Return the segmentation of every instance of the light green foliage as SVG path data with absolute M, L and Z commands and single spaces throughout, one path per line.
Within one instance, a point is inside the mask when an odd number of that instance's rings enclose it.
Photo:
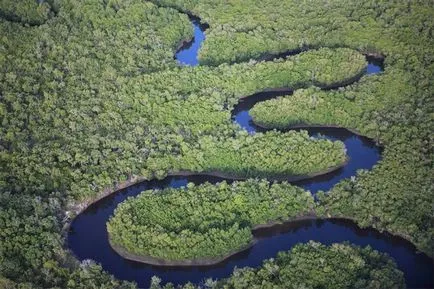
M 218 67 L 201 66 L 173 69 L 145 75 L 129 80 L 129 89 L 132 85 L 136 92 L 164 91 L 174 100 L 176 96 L 186 98 L 190 93 L 212 94 L 212 98 L 222 102 L 229 98 L 231 106 L 236 103 L 240 97 L 249 95 L 267 88 L 289 87 L 294 89 L 314 85 L 321 87 L 335 86 L 354 78 L 364 72 L 367 64 L 364 56 L 356 51 L 345 48 L 330 49 L 324 48 L 316 50 L 312 50 L 284 59 L 277 59 L 273 61 L 253 61 L 231 65 L 223 64 Z
M 434 221 L 432 215 L 432 133 L 433 50 L 432 1 L 268 1 L 198 1 L 166 0 L 152 2 L 194 12 L 211 25 L 200 53 L 202 64 L 231 63 L 294 49 L 318 47 L 348 47 L 344 49 L 319 49 L 289 59 L 263 63 L 253 61 L 235 65 L 223 64 L 217 67 L 178 68 L 173 55 L 181 40 L 190 38 L 193 31 L 186 15 L 139 0 L 82 1 L 62 0 L 49 1 L 39 6 L 30 0 L 11 1 L 2 0 L 0 6 L 0 192 L 5 199 L 1 201 L 0 242 L 0 275 L 18 282 L 22 288 L 79 288 L 81 283 L 86 288 L 121 288 L 122 284 L 110 278 L 98 268 L 87 274 L 69 259 L 62 245 L 61 228 L 66 206 L 74 201 L 93 197 L 104 188 L 125 180 L 130 176 L 163 177 L 170 171 L 189 169 L 195 171 L 208 170 L 203 155 L 237 143 L 242 146 L 255 138 L 246 136 L 230 119 L 230 111 L 240 98 L 266 88 L 287 86 L 307 89 L 294 94 L 299 100 L 275 108 L 288 115 L 282 123 L 300 122 L 340 125 L 357 130 L 380 141 L 385 145 L 384 158 L 376 168 L 338 186 L 327 196 L 320 194 L 319 213 L 356 218 L 359 223 L 404 235 L 423 251 L 433 254 Z M 320 92 L 309 85 L 326 86 L 356 76 L 367 63 L 352 48 L 362 52 L 377 52 L 386 55 L 386 71 L 381 75 L 364 77 L 360 83 L 338 91 Z M 209 139 L 218 140 L 199 154 L 198 144 Z M 255 137 L 273 139 L 273 145 L 288 135 Z M 274 171 L 277 159 L 268 161 L 268 171 Z M 270 117 L 273 126 L 280 121 Z
M 280 252 L 275 259 L 266 260 L 261 267 L 236 269 L 229 278 L 215 282 L 207 281 L 208 287 L 197 287 L 190 285 L 175 287 L 170 284 L 162 287 L 157 285 L 152 289 L 169 288 L 187 289 L 202 288 L 225 289 L 278 288 L 296 289 L 303 288 L 346 289 L 355 288 L 405 288 L 403 273 L 397 269 L 396 265 L 391 258 L 368 247 L 362 248 L 346 244 L 334 244 L 327 246 L 314 242 L 297 245 L 287 252 Z
M 320 47 L 351 47 L 362 52 L 381 53 L 388 55 L 392 52 L 399 54 L 403 52 L 402 43 L 406 46 L 424 46 L 429 47 L 428 42 L 432 41 L 432 24 L 430 20 L 433 14 L 431 1 L 390 1 L 384 0 L 375 2 L 344 0 L 335 0 L 318 2 L 312 1 L 299 1 L 251 0 L 247 2 L 243 0 L 233 0 L 229 5 L 224 1 L 205 0 L 197 1 L 163 0 L 165 1 L 153 1 L 159 5 L 173 7 L 182 10 L 187 10 L 200 17 L 211 26 L 207 31 L 207 39 L 201 49 L 199 57 L 202 63 L 215 65 L 222 63 L 244 61 L 250 59 L 256 59 L 269 54 L 275 54 L 292 50 Z
M 146 191 L 135 198 L 130 198 L 118 206 L 114 215 L 107 224 L 111 243 L 125 249 L 131 254 L 148 257 L 161 258 L 167 260 L 177 260 L 216 259 L 245 247 L 252 241 L 251 229 L 256 225 L 286 220 L 309 213 L 313 205 L 313 198 L 309 193 L 287 183 L 271 184 L 266 181 L 249 180 L 245 182 L 235 182 L 229 185 L 225 182 L 215 185 L 207 184 L 197 186 L 190 184 L 184 189 L 165 189 L 161 191 Z
M 278 288 L 405 288 L 403 274 L 396 268 L 396 264 L 387 256 L 369 248 L 361 248 L 344 244 L 335 244 L 329 247 L 312 242 L 308 244 L 295 246 L 290 252 L 281 252 L 275 260 L 266 261 L 260 269 L 242 269 L 235 272 L 233 276 L 223 288 L 254 288 L 259 284 L 265 282 Z
M 255 121 L 270 128 L 301 124 L 334 125 L 350 128 L 371 137 L 385 145 L 383 160 L 372 172 L 363 174 L 349 185 L 348 181 L 332 190 L 328 199 L 324 196 L 321 201 L 324 213 L 355 218 L 361 226 L 372 226 L 404 236 L 416 244 L 418 248 L 431 256 L 434 251 L 434 220 L 432 212 L 434 193 L 432 186 L 432 132 L 434 125 L 432 114 L 434 89 L 432 78 L 434 73 L 433 58 L 433 24 L 434 10 L 431 1 L 368 1 L 333 0 L 314 4 L 310 1 L 250 1 L 234 0 L 230 5 L 217 1 L 192 1 L 164 0 L 161 5 L 176 6 L 193 12 L 211 25 L 200 53 L 201 63 L 216 65 L 221 63 L 241 61 L 286 51 L 318 47 L 349 47 L 361 52 L 386 55 L 384 73 L 374 76 L 365 76 L 360 82 L 337 91 L 319 91 L 314 88 L 295 92 L 292 96 L 257 104 L 251 111 Z
M 358 82 L 350 86 L 344 87 L 337 90 L 325 91 L 314 88 L 296 90 L 293 95 L 278 98 L 258 103 L 250 111 L 254 122 L 268 128 L 284 128 L 299 125 L 331 125 L 351 128 L 359 131 L 364 135 L 380 140 L 386 141 L 390 136 L 389 129 L 391 124 L 383 123 L 380 119 L 390 108 L 401 103 L 416 93 L 415 87 L 411 87 L 410 79 L 401 71 L 391 68 L 378 75 L 366 75 Z
M 433 121 L 430 112 L 432 104 L 432 97 L 429 92 L 432 88 L 423 77 L 424 72 L 413 78 L 397 63 L 387 68 L 385 72 L 378 75 L 366 76 L 359 82 L 347 87 L 334 91 L 322 91 L 312 88 L 295 91 L 293 95 L 263 102 L 256 104 L 250 112 L 255 122 L 269 128 L 281 128 L 297 125 L 327 125 L 351 128 L 382 143 L 385 147 L 382 163 L 370 173 L 364 172 L 354 181 L 346 181 L 332 189 L 329 197 L 323 196 L 320 201 L 325 206 L 320 209 L 323 213 L 338 216 L 349 216 L 356 219 L 361 226 L 370 226 L 400 234 L 416 243 L 420 249 L 432 255 L 434 232 L 434 221 L 432 217 L 432 202 L 434 195 L 432 188 L 432 155 L 429 151 Z M 422 89 L 417 86 L 427 87 Z
M 265 134 L 256 134 L 252 136 L 246 135 L 224 143 L 218 143 L 214 138 L 204 138 L 199 143 L 200 150 L 192 154 L 197 156 L 203 151 L 203 161 L 202 168 L 206 171 L 216 171 L 225 173 L 230 176 L 247 177 L 266 177 L 269 179 L 281 179 L 290 178 L 293 176 L 307 176 L 323 172 L 328 169 L 340 166 L 346 162 L 345 148 L 344 144 L 339 141 L 333 142 L 328 140 L 311 138 L 307 132 L 290 132 L 283 134 L 276 132 L 269 132 Z
M 34 63 L 36 67 L 18 66 L 19 73 L 29 74 L 29 78 L 17 78 L 18 72 L 6 73 L 2 84 L 5 94 L 2 134 L 3 146 L 9 150 L 0 155 L 6 164 L 1 173 L 10 178 L 7 183 L 1 184 L 6 190 L 47 192 L 53 190 L 65 191 L 78 199 L 93 196 L 115 181 L 123 181 L 133 174 L 162 178 L 170 171 L 184 170 L 199 171 L 210 171 L 219 170 L 253 176 L 248 170 L 262 171 L 261 176 L 270 176 L 274 173 L 306 174 L 318 172 L 341 163 L 345 160 L 342 145 L 325 142 L 313 142 L 304 149 L 305 162 L 301 161 L 302 155 L 296 156 L 288 147 L 276 148 L 278 144 L 293 138 L 300 148 L 309 142 L 300 134 L 287 134 L 281 141 L 278 134 L 251 137 L 244 134 L 231 122 L 230 111 L 240 97 L 271 87 L 305 87 L 312 84 L 312 71 L 318 71 L 314 82 L 324 86 L 336 84 L 361 72 L 367 64 L 362 55 L 349 49 L 321 49 L 274 62 L 250 63 L 215 68 L 203 67 L 168 70 L 135 77 L 116 76 L 117 69 L 124 71 L 125 67 L 107 66 L 104 58 L 101 63 L 107 70 L 98 78 L 72 62 L 70 69 L 84 75 L 79 77 L 69 72 L 50 68 L 51 73 L 34 75 L 28 68 L 37 70 L 40 64 Z M 269 154 L 262 152 L 264 164 L 240 161 L 251 157 L 253 151 L 258 155 L 267 144 L 260 140 L 267 138 L 270 142 Z M 323 149 L 333 148 L 329 155 L 326 149 L 319 156 L 307 152 L 320 151 L 321 147 L 313 143 L 324 143 Z M 20 85 L 28 90 L 27 94 L 16 93 Z M 81 78 L 88 75 L 93 80 L 89 83 L 84 83 Z M 222 161 L 231 159 L 232 167 L 223 166 Z M 240 156 L 237 147 L 245 147 L 245 153 Z M 286 162 L 291 154 L 297 163 Z M 29 120 L 26 113 L 28 109 L 33 112 Z M 23 97 L 30 103 L 23 107 Z M 17 60 L 7 59 L 11 66 Z M 235 156 L 239 163 L 233 162 Z

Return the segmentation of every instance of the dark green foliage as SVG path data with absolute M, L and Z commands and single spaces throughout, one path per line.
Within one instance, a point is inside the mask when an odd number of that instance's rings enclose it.
M 0 222 L 1 226 L 0 235 L 0 260 L 2 260 L 0 267 L 0 274 L 7 276 L 16 280 L 27 280 L 34 278 L 34 274 L 40 265 L 49 260 L 55 257 L 55 250 L 59 249 L 60 241 L 59 228 L 56 218 L 60 205 L 57 199 L 53 197 L 45 201 L 40 198 L 27 195 L 21 195 L 15 196 L 3 192 L 0 196 Z M 23 267 L 28 269 L 29 270 L 23 271 Z
M 433 124 L 429 116 L 431 102 L 429 93 L 417 88 L 416 84 L 421 82 L 420 76 L 415 80 L 397 66 L 392 66 L 380 75 L 364 77 L 359 83 L 336 91 L 321 91 L 313 88 L 295 91 L 294 95 L 259 103 L 250 111 L 256 123 L 269 128 L 305 124 L 341 126 L 354 129 L 383 143 L 386 147 L 383 153 L 384 161 L 370 173 L 362 172 L 357 179 L 345 181 L 334 188 L 328 197 L 324 196 L 321 199 L 323 213 L 338 216 L 349 216 L 356 219 L 361 226 L 372 226 L 382 230 L 388 230 L 413 241 L 422 250 L 431 255 L 434 247 L 434 220 L 432 216 L 432 201 L 434 197 L 431 184 L 432 176 L 432 155 L 429 151 L 430 141 Z
M 368 288 L 386 289 L 393 288 L 405 288 L 404 280 L 402 272 L 398 270 L 395 263 L 386 255 L 373 250 L 369 247 L 363 248 L 346 244 L 335 244 L 327 246 L 314 242 L 306 244 L 299 244 L 287 252 L 280 252 L 276 258 L 264 261 L 263 265 L 257 269 L 249 268 L 236 269 L 230 278 L 216 282 L 211 280 L 206 281 L 204 287 L 197 287 L 190 285 L 178 287 L 185 289 L 203 288 L 224 289 L 288 288 L 286 289 L 311 288 L 333 289 Z M 154 278 L 153 289 L 162 288 L 166 289 L 173 288 L 170 284 L 160 287 Z
M 245 247 L 252 241 L 251 229 L 257 225 L 283 221 L 309 213 L 313 205 L 313 199 L 311 195 L 299 188 L 286 183 L 272 184 L 266 181 L 259 181 L 251 180 L 244 182 L 235 182 L 230 185 L 225 182 L 216 185 L 206 184 L 198 186 L 190 184 L 184 189 L 165 189 L 161 191 L 146 191 L 135 198 L 131 198 L 119 205 L 114 215 L 107 224 L 111 243 L 125 249 L 131 254 L 168 260 L 175 260 L 216 259 Z
M 343 151 L 338 143 L 322 142 L 328 148 L 334 148 L 329 156 L 326 149 L 317 159 L 315 154 L 309 155 L 309 161 L 302 162 L 299 155 L 296 164 L 279 165 L 285 159 L 272 152 L 263 156 L 266 166 L 239 161 L 234 168 L 222 167 L 221 160 L 233 159 L 234 154 L 240 160 L 244 158 L 235 151 L 237 147 L 245 147 L 245 158 L 251 158 L 252 149 L 264 147 L 264 142 L 257 141 L 266 138 L 275 145 L 291 138 L 300 145 L 305 143 L 303 134 L 288 134 L 280 142 L 278 134 L 250 137 L 239 131 L 230 118 L 230 110 L 240 97 L 271 87 L 303 87 L 312 84 L 312 71 L 317 70 L 315 81 L 324 86 L 338 83 L 348 77 L 354 77 L 367 65 L 362 55 L 349 49 L 322 49 L 305 53 L 286 60 L 262 63 L 251 63 L 213 68 L 204 67 L 168 70 L 136 77 L 116 76 L 116 69 L 112 67 L 97 78 L 72 62 L 70 69 L 83 74 L 80 78 L 71 72 L 61 72 L 55 68 L 41 75 L 34 75 L 29 69 L 37 70 L 40 65 L 15 67 L 16 71 L 4 74 L 2 108 L 1 113 L 4 125 L 1 129 L 5 149 L 0 156 L 4 161 L 0 186 L 6 190 L 47 192 L 57 190 L 71 194 L 77 199 L 91 197 L 116 181 L 120 183 L 133 174 L 161 178 L 171 171 L 183 170 L 200 171 L 222 170 L 251 176 L 247 170 L 262 170 L 262 176 L 269 176 L 274 173 L 309 174 L 340 164 L 344 161 Z M 18 94 L 20 84 L 28 90 L 27 94 Z M 84 84 L 82 77 L 88 75 L 92 82 Z M 6 58 L 9 67 L 17 60 Z M 29 74 L 29 78 L 16 78 L 20 74 Z M 104 58 L 100 65 L 107 67 Z M 307 147 L 306 151 L 313 151 L 312 147 Z M 280 153 L 290 154 L 285 152 L 279 147 Z
M 7 276 L 19 283 L 19 285 L 9 280 L 0 278 L 0 288 L 28 289 L 35 288 L 57 288 L 86 289 L 96 285 L 100 288 L 135 288 L 131 284 L 117 281 L 102 271 L 101 267 L 89 261 L 85 261 L 81 264 L 67 255 L 63 248 L 59 226 L 60 222 L 61 204 L 55 194 L 47 198 L 42 198 L 24 194 L 14 195 L 7 193 L 0 193 L 0 275 Z
M 263 63 L 252 62 L 235 65 L 222 64 L 218 67 L 177 68 L 173 55 L 180 42 L 193 36 L 191 26 L 186 15 L 139 0 L 82 1 L 56 0 L 39 5 L 31 0 L 10 1 L 4 0 L 0 3 L 0 191 L 2 197 L 0 215 L 0 275 L 17 282 L 19 288 L 121 288 L 125 286 L 109 277 L 97 266 L 84 270 L 63 250 L 61 228 L 70 215 L 70 206 L 80 200 L 93 198 L 106 187 L 125 180 L 132 175 L 163 178 L 169 171 L 185 169 L 196 171 L 213 170 L 203 155 L 236 143 L 245 145 L 254 139 L 245 135 L 230 119 L 230 111 L 240 98 L 266 88 L 287 86 L 307 89 L 295 94 L 299 101 L 290 103 L 295 109 L 287 110 L 286 103 L 279 110 L 292 115 L 282 123 L 301 122 L 347 126 L 377 139 L 385 144 L 384 159 L 375 169 L 336 186 L 327 197 L 321 193 L 318 213 L 356 218 L 362 226 L 372 226 L 406 236 L 420 249 L 432 255 L 434 223 L 432 212 L 432 154 L 433 28 L 432 21 L 434 13 L 431 1 L 361 1 L 335 0 L 323 2 L 295 1 L 226 1 L 153 1 L 157 4 L 195 12 L 211 25 L 200 53 L 202 63 L 215 65 L 262 57 L 287 50 L 311 47 L 348 47 L 344 49 L 319 49 L 285 60 Z M 382 75 L 365 77 L 360 84 L 338 91 L 320 92 L 309 85 L 324 86 L 340 82 L 358 74 L 366 64 L 360 54 L 348 48 L 386 55 L 386 70 Z M 216 145 L 204 147 L 200 154 L 198 144 L 208 139 L 216 140 Z M 274 144 L 289 136 L 276 134 L 271 137 Z M 268 161 L 275 173 L 276 159 Z M 313 105 L 302 99 L 314 97 Z
M 38 25 L 42 24 L 48 19 L 53 16 L 53 12 L 49 3 L 51 1 L 41 1 L 31 0 L 0 0 L 0 17 L 5 20 L 19 22 L 23 24 Z

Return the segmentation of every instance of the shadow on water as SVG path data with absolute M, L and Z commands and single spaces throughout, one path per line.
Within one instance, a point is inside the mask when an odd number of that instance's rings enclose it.
M 125 260 L 109 246 L 106 228 L 106 222 L 112 214 L 117 205 L 129 197 L 133 197 L 146 189 L 161 189 L 165 187 L 183 187 L 189 182 L 200 184 L 205 182 L 216 183 L 224 180 L 220 178 L 197 176 L 192 177 L 169 177 L 162 181 L 151 181 L 142 183 L 123 190 L 104 199 L 92 205 L 75 219 L 68 236 L 68 245 L 80 260 L 87 259 L 93 259 L 102 265 L 105 270 L 120 279 L 135 281 L 142 287 L 149 286 L 150 278 L 155 275 L 159 276 L 165 282 L 180 284 L 190 281 L 197 284 L 208 278 L 221 278 L 228 277 L 235 267 L 255 267 L 261 265 L 263 260 L 273 257 L 280 251 L 287 250 L 298 243 L 303 243 L 313 240 L 328 244 L 347 241 L 362 246 L 369 245 L 375 249 L 388 254 L 394 258 L 400 268 L 405 274 L 407 284 L 410 288 L 433 287 L 432 272 L 433 268 L 432 259 L 423 254 L 417 254 L 413 245 L 405 240 L 386 233 L 380 233 L 373 229 L 361 229 L 351 221 L 337 220 L 313 220 L 293 222 L 271 228 L 255 231 L 254 235 L 259 241 L 250 249 L 235 255 L 227 260 L 215 266 L 177 267 L 165 267 L 153 266 Z
M 399 268 L 404 272 L 408 288 L 434 288 L 433 273 L 434 268 L 432 259 L 423 254 L 419 254 L 411 243 L 401 238 L 385 233 L 381 233 L 373 229 L 362 229 L 350 221 L 333 219 L 325 220 L 313 220 L 293 222 L 254 232 L 257 242 L 254 246 L 247 250 L 235 255 L 223 262 L 213 266 L 171 267 L 162 267 L 143 264 L 123 259 L 109 246 L 106 223 L 119 203 L 130 197 L 134 197 L 144 190 L 170 187 L 177 188 L 186 186 L 189 181 L 199 185 L 205 182 L 216 183 L 225 179 L 207 176 L 191 176 L 189 177 L 168 177 L 163 180 L 147 181 L 127 188 L 98 201 L 83 212 L 72 222 L 68 236 L 68 245 L 79 260 L 92 259 L 101 264 L 104 269 L 119 279 L 134 281 L 141 287 L 145 288 L 149 286 L 151 277 L 157 275 L 166 283 L 182 284 L 189 281 L 198 284 L 209 278 L 224 278 L 230 276 L 235 267 L 256 267 L 261 265 L 264 260 L 276 256 L 277 252 L 287 250 L 298 243 L 305 243 L 312 240 L 327 244 L 348 242 L 362 246 L 369 245 L 378 251 L 388 253 L 397 263 Z M 381 153 L 372 141 L 354 134 L 345 129 L 331 128 L 310 128 L 306 130 L 313 136 L 324 137 L 333 140 L 342 140 L 345 144 L 350 160 L 347 166 L 333 173 L 296 183 L 304 188 L 313 192 L 329 189 L 342 179 L 355 175 L 357 169 L 370 169 L 380 159 Z M 262 130 L 252 124 L 248 111 L 255 103 L 290 93 L 291 92 L 268 92 L 254 95 L 242 101 L 233 111 L 233 119 L 251 134 Z M 197 52 L 204 38 L 205 25 L 201 25 L 199 19 L 191 18 L 195 31 L 195 39 L 176 54 L 176 58 L 185 65 L 198 65 Z M 382 71 L 382 63 L 370 62 L 366 73 L 377 73 Z
M 320 190 L 325 191 L 329 190 L 342 179 L 351 177 L 356 175 L 357 170 L 363 169 L 370 170 L 381 158 L 381 148 L 377 146 L 371 139 L 357 135 L 343 128 L 309 127 L 307 128 L 299 128 L 294 130 L 306 130 L 312 136 L 319 138 L 325 138 L 333 141 L 340 140 L 345 144 L 349 161 L 345 167 L 327 174 L 305 180 L 294 182 L 294 184 L 298 185 L 314 193 Z M 241 100 L 234 108 L 232 112 L 232 119 L 251 134 L 258 132 L 264 132 L 268 130 L 254 124 L 252 118 L 249 113 L 250 110 L 256 103 L 276 98 L 280 96 L 291 95 L 292 91 L 288 89 L 283 91 L 263 92 L 257 93 Z M 376 67 L 379 72 L 383 71 L 381 67 L 377 66 L 380 62 L 372 62 L 375 60 L 367 56 L 368 64 L 368 71 L 370 66 Z M 284 129 L 283 131 L 293 130 L 292 129 Z
M 384 71 L 384 58 L 380 58 L 371 56 L 367 56 L 368 63 L 367 70 L 367 74 L 377 74 L 383 71 Z
M 189 17 L 193 25 L 194 31 L 194 36 L 192 40 L 187 42 L 176 52 L 175 57 L 181 65 L 195 66 L 199 64 L 198 57 L 198 52 L 200 48 L 202 43 L 205 39 L 205 35 L 204 31 L 208 28 L 208 24 L 202 24 L 199 18 L 191 15 Z

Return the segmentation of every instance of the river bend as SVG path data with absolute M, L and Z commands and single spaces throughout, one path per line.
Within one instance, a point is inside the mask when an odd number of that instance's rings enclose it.
M 181 284 L 189 281 L 198 284 L 209 277 L 214 279 L 229 277 L 235 267 L 260 266 L 264 260 L 275 256 L 279 251 L 288 250 L 297 243 L 304 243 L 312 240 L 327 244 L 346 241 L 361 246 L 369 245 L 376 250 L 389 254 L 398 264 L 398 268 L 404 272 L 406 283 L 409 288 L 434 287 L 433 276 L 434 267 L 432 259 L 418 252 L 411 243 L 401 238 L 385 233 L 381 233 L 373 229 L 361 229 L 352 221 L 335 219 L 298 221 L 254 232 L 257 243 L 248 250 L 241 252 L 218 264 L 210 266 L 162 267 L 143 264 L 123 259 L 109 246 L 106 223 L 113 213 L 118 204 L 130 197 L 136 196 L 142 191 L 152 189 L 162 189 L 167 187 L 180 188 L 190 182 L 200 184 L 205 182 L 216 183 L 225 179 L 208 176 L 191 176 L 189 177 L 168 177 L 161 181 L 156 180 L 144 182 L 119 191 L 93 204 L 75 218 L 68 233 L 68 246 L 79 260 L 91 259 L 101 264 L 105 270 L 119 279 L 134 281 L 141 287 L 148 288 L 152 276 L 158 275 L 164 283 L 171 282 L 175 284 Z M 294 183 L 314 193 L 320 190 L 329 190 L 341 180 L 356 175 L 357 169 L 370 169 L 381 159 L 381 150 L 372 140 L 354 134 L 344 128 L 307 128 L 310 135 L 344 142 L 350 160 L 346 166 L 329 174 Z M 253 95 L 241 101 L 232 111 L 232 119 L 251 134 L 263 130 L 253 125 L 249 110 L 255 103 L 290 93 L 291 92 L 265 92 Z M 181 65 L 198 65 L 197 53 L 205 37 L 204 31 L 207 26 L 200 23 L 198 18 L 190 17 L 194 28 L 194 39 L 182 47 L 175 55 Z M 381 62 L 368 58 L 367 74 L 381 72 L 383 68 Z

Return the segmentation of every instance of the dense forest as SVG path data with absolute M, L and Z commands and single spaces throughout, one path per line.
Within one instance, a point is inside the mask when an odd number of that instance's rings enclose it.
M 250 1 L 247 6 L 244 1 L 234 1 L 228 6 L 223 2 L 207 0 L 166 0 L 157 2 L 199 15 L 211 26 L 207 31 L 207 39 L 200 51 L 201 63 L 213 65 L 259 58 L 265 55 L 318 47 L 346 47 L 377 56 L 385 56 L 386 71 L 380 75 L 363 77 L 360 83 L 337 91 L 315 92 L 311 89 L 303 92 L 296 92 L 295 97 L 258 104 L 253 113 L 259 123 L 270 127 L 300 124 L 334 125 L 356 130 L 382 143 L 385 147 L 382 163 L 370 172 L 364 172 L 355 180 L 339 185 L 322 201 L 329 214 L 355 218 L 363 226 L 370 226 L 404 236 L 416 244 L 418 248 L 432 256 L 434 251 L 434 219 L 432 212 L 434 193 L 432 186 L 432 130 L 434 123 L 432 116 L 433 101 L 432 92 L 434 88 L 431 80 L 434 71 L 433 50 L 433 7 L 431 1 L 378 1 L 374 2 L 358 1 L 329 1 L 323 5 L 314 5 L 310 2 L 286 1 Z
M 342 126 L 373 138 L 384 146 L 383 159 L 372 171 L 359 171 L 357 176 L 339 183 L 329 192 L 319 192 L 314 206 L 318 215 L 352 218 L 361 226 L 369 226 L 403 236 L 428 255 L 433 256 L 434 246 L 432 127 L 434 54 L 433 22 L 434 10 L 431 1 L 366 1 L 334 0 L 325 2 L 260 0 L 241 1 L 179 0 L 146 1 L 138 0 L 67 0 L 33 1 L 0 0 L 0 288 L 136 288 L 135 284 L 115 279 L 92 261 L 79 262 L 66 248 L 65 232 L 78 207 L 95 199 L 107 188 L 111 189 L 136 176 L 148 179 L 163 178 L 170 173 L 182 171 L 201 172 L 217 171 L 243 177 L 274 177 L 280 174 L 300 175 L 317 173 L 346 162 L 343 143 L 310 139 L 305 132 L 272 132 L 250 136 L 231 120 L 231 109 L 244 97 L 265 89 L 288 87 L 295 90 L 293 95 L 257 104 L 251 113 L 257 123 L 272 129 L 303 124 Z M 238 269 L 229 279 L 208 283 L 210 288 L 253 288 L 255 284 L 266 284 L 267 288 L 278 287 L 283 283 L 315 288 L 340 284 L 335 288 L 403 288 L 402 274 L 388 257 L 373 251 L 340 244 L 329 247 L 317 244 L 300 245 L 255 269 Z M 243 218 L 244 235 L 226 247 L 211 247 L 208 256 L 219 255 L 251 240 L 250 226 L 266 221 L 288 219 L 311 207 L 312 198 L 301 190 L 287 184 L 274 184 L 263 191 L 257 190 L 266 181 L 250 180 L 240 184 L 239 194 L 262 219 Z M 188 16 L 180 11 L 194 13 L 210 25 L 199 54 L 201 66 L 180 68 L 173 56 L 180 43 L 194 35 Z M 188 199 L 169 190 L 163 195 L 147 192 L 154 207 L 148 214 L 165 212 L 171 197 L 189 207 Z M 211 209 L 205 196 L 210 192 L 229 193 L 231 185 L 223 184 L 186 188 L 182 194 L 204 193 L 200 209 Z M 385 56 L 385 71 L 378 75 L 362 76 L 366 66 L 365 54 Z M 289 207 L 276 212 L 267 200 L 271 192 L 286 200 Z M 260 61 L 283 52 L 306 51 L 301 54 L 271 61 Z M 228 208 L 222 199 L 221 215 L 227 217 L 235 207 Z M 141 200 L 141 196 L 120 205 L 119 211 Z M 356 84 L 333 90 L 325 90 L 361 78 Z M 224 229 L 233 228 L 236 222 L 224 218 Z M 173 214 L 184 212 L 172 204 Z M 159 289 L 156 277 L 152 286 Z M 185 224 L 196 220 L 185 218 Z
M 161 191 L 148 191 L 144 192 L 136 198 L 129 199 L 120 205 L 107 225 L 111 243 L 125 249 L 129 253 L 140 256 L 157 258 L 167 260 L 188 260 L 217 259 L 246 247 L 252 242 L 251 229 L 258 225 L 288 220 L 292 218 L 309 214 L 313 207 L 313 197 L 302 189 L 285 183 L 271 184 L 264 180 L 260 181 L 251 180 L 246 182 L 235 182 L 230 185 L 225 182 L 216 185 L 206 184 L 198 186 L 190 184 L 184 190 L 168 189 Z
M 405 288 L 402 275 L 388 257 L 375 251 L 368 247 L 362 248 L 345 244 L 334 244 L 328 247 L 314 242 L 306 244 L 299 244 L 287 252 L 281 252 L 275 259 L 265 260 L 262 266 L 256 269 L 248 268 L 236 269 L 230 278 L 222 280 L 207 279 L 203 288 L 230 289 L 271 288 L 286 288 L 290 289 L 307 288 L 341 289 L 346 288 Z M 168 284 L 161 287 L 159 278 L 154 278 L 151 285 L 151 289 L 174 289 L 174 285 Z M 194 289 L 199 288 L 191 284 L 187 284 L 178 289 Z
M 53 4 L 53 1 L 43 1 L 25 0 L 19 1 L 1 0 L 0 5 L 1 5 L 0 16 L 4 19 L 21 23 L 25 25 L 39 25 L 44 23 L 48 19 L 54 15 L 54 11 L 50 3 Z
M 224 66 L 217 68 L 204 67 L 167 70 L 146 75 L 118 77 L 114 83 L 110 73 L 98 79 L 94 76 L 86 89 L 82 78 L 68 74 L 58 84 L 63 87 L 62 94 L 50 87 L 56 83 L 51 78 L 31 85 L 37 85 L 36 96 L 43 87 L 44 98 L 32 97 L 29 106 L 36 107 L 28 120 L 13 92 L 17 85 L 15 73 L 8 73 L 4 83 L 5 105 L 14 109 L 4 117 L 5 122 L 18 123 L 4 127 L 4 145 L 9 151 L 23 151 L 5 155 L 5 188 L 10 191 L 12 183 L 16 191 L 32 191 L 40 189 L 42 193 L 59 190 L 72 195 L 75 200 L 92 197 L 114 182 L 121 182 L 133 175 L 162 178 L 170 171 L 189 170 L 198 172 L 220 170 L 247 175 L 249 170 L 261 171 L 262 176 L 266 176 L 277 170 L 281 173 L 304 174 L 313 171 L 314 166 L 323 160 L 317 172 L 344 162 L 342 144 L 318 141 L 309 141 L 306 135 L 293 133 L 288 135 L 309 160 L 299 163 L 288 163 L 282 168 L 282 159 L 278 155 L 263 157 L 264 165 L 250 154 L 255 147 L 264 149 L 264 138 L 268 139 L 271 149 L 281 142 L 278 135 L 272 133 L 262 136 L 249 136 L 230 121 L 230 110 L 240 98 L 256 91 L 271 87 L 301 87 L 312 85 L 312 71 L 316 71 L 316 81 L 323 86 L 331 86 L 356 76 L 365 68 L 366 62 L 361 54 L 348 49 L 333 50 L 323 49 L 317 51 L 307 52 L 284 61 L 241 64 L 234 67 Z M 300 162 L 300 157 L 290 151 L 288 145 L 278 151 Z M 322 149 L 323 153 L 316 158 L 315 154 L 307 156 L 307 152 Z M 238 167 L 229 168 L 223 162 L 224 158 Z M 250 162 L 245 161 L 235 162 L 234 157 L 238 159 L 251 158 Z M 318 67 L 317 60 L 325 65 Z M 330 153 L 324 148 L 333 148 Z M 84 93 L 77 97 L 77 92 Z M 26 178 L 26 182 L 18 181 Z

